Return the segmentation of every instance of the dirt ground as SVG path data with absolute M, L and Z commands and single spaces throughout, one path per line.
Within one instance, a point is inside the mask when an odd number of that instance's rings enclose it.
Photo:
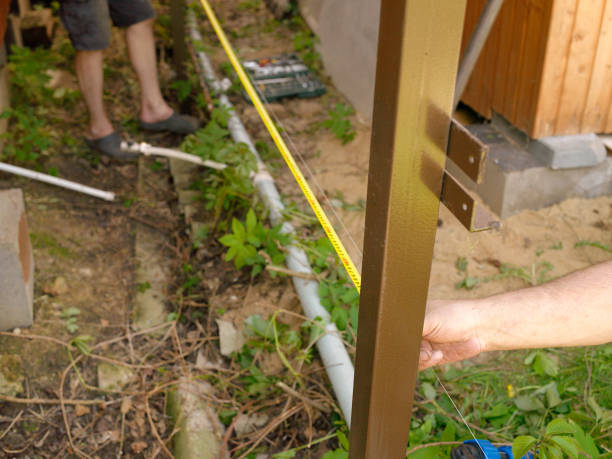
M 537 211 L 526 210 L 503 221 L 501 229 L 478 233 L 468 233 L 445 207 L 441 205 L 439 218 L 442 222 L 437 233 L 430 283 L 430 298 L 449 298 L 480 297 L 525 286 L 527 282 L 512 276 L 480 283 L 470 290 L 456 288 L 456 283 L 466 275 L 458 272 L 455 263 L 460 256 L 467 259 L 469 276 L 484 278 L 499 274 L 499 266 L 505 264 L 539 274 L 545 261 L 552 265 L 547 278 L 558 277 L 589 265 L 612 258 L 610 254 L 593 247 L 575 247 L 576 243 L 583 240 L 598 241 L 606 245 L 612 244 L 612 196 L 594 199 L 574 199 Z M 287 143 L 357 266 L 361 266 L 365 210 L 361 204 L 366 200 L 370 140 L 371 130 L 358 113 L 350 118 L 357 134 L 355 139 L 345 145 L 319 124 L 328 117 L 327 111 L 338 102 L 348 103 L 328 82 L 328 93 L 317 100 L 290 99 L 268 105 L 271 114 L 282 130 Z M 250 31 L 265 27 L 273 18 L 265 9 L 257 10 L 257 14 L 238 14 L 234 2 L 216 2 L 218 14 L 235 36 L 232 42 L 240 57 L 247 59 L 262 58 L 280 53 L 293 51 L 292 43 L 283 33 L 283 29 L 268 33 L 259 32 L 255 41 Z M 289 200 L 301 201 L 301 193 L 286 167 L 279 167 L 276 172 L 279 187 Z M 239 108 L 243 120 L 249 129 L 258 139 L 269 139 L 254 108 L 243 104 Z M 225 58 L 221 50 L 216 50 L 216 62 L 223 62 Z
M 25 375 L 23 397 L 78 399 L 103 396 L 86 385 L 95 384 L 97 362 L 80 363 L 81 373 L 66 371 L 79 354 L 66 352 L 66 345 L 75 335 L 93 335 L 96 355 L 122 361 L 138 372 L 125 395 L 95 406 L 77 403 L 66 407 L 64 414 L 57 404 L 0 404 L 0 446 L 8 456 L 19 457 L 25 454 L 64 457 L 74 453 L 68 434 L 92 456 L 110 457 L 122 451 L 128 457 L 154 457 L 163 452 L 156 434 L 166 439 L 171 435 L 164 413 L 164 401 L 157 388 L 169 385 L 177 372 L 185 371 L 202 376 L 208 371 L 194 361 L 200 350 L 212 365 L 225 365 L 214 346 L 202 346 L 216 341 L 214 319 L 217 310 L 224 309 L 223 318 L 239 326 L 251 314 L 269 315 L 280 307 L 293 313 L 282 320 L 289 325 L 300 324 L 299 305 L 289 279 L 281 278 L 256 283 L 221 260 L 222 249 L 213 243 L 195 252 L 194 259 L 202 273 L 202 296 L 172 297 L 173 305 L 189 306 L 204 318 L 199 326 L 184 326 L 180 339 L 168 332 L 162 339 L 131 335 L 130 312 L 134 292 L 133 231 L 137 222 L 161 230 L 168 238 L 168 257 L 174 260 L 177 273 L 184 270 L 191 249 L 176 208 L 174 194 L 139 197 L 136 188 L 137 166 L 94 161 L 81 145 L 53 155 L 48 164 L 59 169 L 60 176 L 119 193 L 116 203 L 107 203 L 5 175 L 0 176 L 0 188 L 23 187 L 36 263 L 35 326 L 20 333 L 39 337 L 30 339 L 0 336 L 0 350 L 18 356 Z M 589 200 L 572 200 L 538 211 L 526 211 L 505 220 L 500 230 L 471 234 L 442 206 L 434 254 L 430 286 L 430 298 L 479 297 L 521 287 L 612 258 L 611 254 L 592 247 L 574 247 L 582 239 L 612 245 L 612 196 Z M 344 145 L 321 125 L 331 107 L 344 100 L 327 79 L 328 94 L 313 100 L 286 100 L 269 106 L 308 179 L 356 263 L 361 267 L 370 130 L 358 114 L 350 117 L 357 134 L 354 140 Z M 289 30 L 275 23 L 263 4 L 244 13 L 239 0 L 213 2 L 241 58 L 259 58 L 294 50 Z M 175 146 L 180 139 L 162 136 L 142 137 L 134 130 L 139 94 L 118 34 L 114 36 L 107 72 L 109 106 L 112 116 L 134 139 Z M 329 415 L 304 409 L 293 422 L 267 437 L 266 443 L 272 451 L 325 436 L 334 427 Z M 304 368 L 309 378 L 308 397 L 325 404 L 331 400 L 320 363 L 315 362 Z M 304 202 L 288 171 L 277 158 L 270 161 L 279 188 L 288 201 Z M 236 95 L 237 109 L 254 139 L 270 141 L 253 108 Z M 86 114 L 82 102 L 65 114 L 63 127 L 79 139 Z M 276 375 L 283 367 L 275 353 L 262 364 L 267 374 Z M 78 333 L 68 332 L 65 310 L 78 308 Z M 495 277 L 507 265 L 522 269 L 526 276 Z M 280 397 L 270 401 L 272 417 L 293 399 Z M 471 290 L 456 287 L 466 274 L 479 280 Z M 210 45 L 216 64 L 226 60 L 209 33 Z M 467 272 L 457 272 L 456 263 L 461 256 L 467 259 Z M 161 67 L 163 85 L 172 77 L 167 65 Z M 53 289 L 59 277 L 66 281 L 67 289 Z M 68 377 L 60 392 L 60 380 L 65 373 Z M 157 173 L 169 176 L 163 164 Z M 185 358 L 176 364 L 177 351 Z M 150 205 L 156 201 L 165 201 L 163 206 Z M 311 457 L 321 457 L 324 447 Z M 53 337 L 59 344 L 40 337 Z

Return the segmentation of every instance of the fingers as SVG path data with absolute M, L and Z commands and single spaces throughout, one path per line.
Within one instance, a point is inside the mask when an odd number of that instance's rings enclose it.
M 435 366 L 442 362 L 444 355 L 442 351 L 438 350 L 431 351 L 427 351 L 421 350 L 419 360 L 419 370 L 423 370 L 430 367 Z
M 444 343 L 433 342 L 427 339 L 422 340 L 419 359 L 419 371 L 437 365 L 459 361 L 473 357 L 479 354 L 482 350 L 481 344 L 477 338 L 471 338 L 464 341 Z

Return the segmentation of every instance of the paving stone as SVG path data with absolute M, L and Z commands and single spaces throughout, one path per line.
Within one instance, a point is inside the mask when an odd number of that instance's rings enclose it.
M 178 190 L 188 189 L 191 185 L 197 174 L 199 166 L 189 162 L 175 159 L 170 159 L 170 169 L 173 179 L 175 187 Z
M 167 402 L 167 411 L 174 423 L 174 428 L 177 433 L 173 437 L 173 454 L 178 459 L 216 459 L 220 457 L 221 442 L 224 434 L 224 428 L 213 408 L 206 403 L 206 399 L 210 397 L 213 391 L 212 387 L 206 383 L 184 380 L 168 393 Z M 228 459 L 229 455 L 225 454 L 221 458 Z
M 110 364 L 105 362 L 103 362 L 98 365 L 97 374 L 98 372 L 98 387 L 104 391 L 114 392 L 119 391 L 125 387 L 132 379 L 134 375 L 133 371 L 128 367 Z
M 13 189 L 0 192 L 0 330 L 6 330 L 18 327 L 26 327 L 32 325 L 33 315 L 33 309 L 34 263 L 29 236 L 22 193 L 20 189 Z

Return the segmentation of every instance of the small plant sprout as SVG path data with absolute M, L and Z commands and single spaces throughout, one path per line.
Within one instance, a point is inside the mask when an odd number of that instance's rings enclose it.
M 342 141 L 343 145 L 353 140 L 356 134 L 349 118 L 354 112 L 353 108 L 343 104 L 339 103 L 334 106 L 334 109 L 328 110 L 329 118 L 322 123 L 323 126 L 333 132 L 336 137 Z

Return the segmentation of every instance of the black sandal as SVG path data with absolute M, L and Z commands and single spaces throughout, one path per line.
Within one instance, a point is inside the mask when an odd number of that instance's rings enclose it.
M 95 150 L 112 158 L 123 161 L 133 160 L 138 158 L 138 154 L 133 152 L 125 152 L 121 150 L 121 139 L 118 132 L 114 132 L 106 136 L 100 138 L 92 139 L 85 138 L 86 144 L 93 150 Z
M 148 123 L 141 120 L 140 125 L 141 129 L 156 132 L 164 132 L 164 131 L 183 135 L 190 134 L 196 131 L 199 126 L 199 121 L 195 118 L 187 115 L 183 115 L 176 112 L 173 112 L 169 118 L 158 122 Z

